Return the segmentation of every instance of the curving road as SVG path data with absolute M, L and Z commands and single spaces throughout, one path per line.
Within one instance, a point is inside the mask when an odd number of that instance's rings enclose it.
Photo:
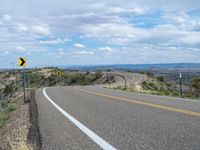
M 124 79 L 122 78 L 126 78 L 127 84 L 128 85 L 141 85 L 142 82 L 146 80 L 147 80 L 147 76 L 143 74 L 136 73 L 126 72 L 120 72 L 114 71 L 116 72 L 105 72 L 105 74 L 109 75 L 107 76 L 112 75 L 114 75 L 116 78 L 116 80 L 113 84 L 112 82 L 112 86 L 115 86 L 124 85 Z
M 200 101 L 185 100 L 178 98 L 174 98 L 125 92 L 102 88 L 101 86 L 84 86 L 74 87 L 70 86 L 68 87 L 59 87 L 40 89 L 36 91 L 36 101 L 38 109 L 38 120 L 42 141 L 42 149 L 47 150 L 80 149 L 111 149 L 152 150 L 199 150 L 200 146 Z

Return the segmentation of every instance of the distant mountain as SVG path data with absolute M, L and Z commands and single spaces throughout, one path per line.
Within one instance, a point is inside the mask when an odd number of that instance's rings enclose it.
M 171 69 L 192 68 L 200 68 L 200 63 L 169 63 L 167 64 L 122 64 L 106 65 L 85 65 L 69 66 L 60 66 L 59 68 L 65 69 L 69 69 L 84 70 L 94 70 L 101 69 L 99 70 L 116 69 L 131 69 L 129 70 L 136 69 Z

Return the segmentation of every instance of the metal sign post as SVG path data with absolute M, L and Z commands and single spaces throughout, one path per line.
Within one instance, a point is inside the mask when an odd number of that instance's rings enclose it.
M 182 73 L 179 74 L 180 84 L 180 95 L 182 98 L 183 93 L 182 86 Z
M 25 82 L 26 78 L 25 68 L 26 64 L 26 59 L 24 56 L 23 58 L 19 58 L 18 62 L 19 64 L 19 66 L 23 67 L 23 86 L 24 100 L 24 104 L 26 101 L 26 95 L 25 90 L 26 82 L 25 84 L 26 80 Z
M 124 77 L 125 85 L 125 89 L 127 89 L 127 82 L 126 77 Z
M 61 78 L 62 72 L 59 70 L 56 71 L 56 76 L 58 76 L 59 87 L 61 85 L 60 81 L 61 83 Z
M 25 72 L 25 67 L 23 67 L 23 87 L 24 99 L 24 104 L 26 102 L 26 98 L 25 87 L 26 86 L 25 83 L 25 77 L 26 79 Z

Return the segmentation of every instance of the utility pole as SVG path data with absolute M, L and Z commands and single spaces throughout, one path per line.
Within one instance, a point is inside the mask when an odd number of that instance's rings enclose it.
M 183 93 L 182 86 L 182 73 L 180 73 L 179 76 L 180 88 L 180 95 L 182 98 Z

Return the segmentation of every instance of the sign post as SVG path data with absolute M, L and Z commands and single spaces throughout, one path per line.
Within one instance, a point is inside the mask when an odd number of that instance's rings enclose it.
M 179 74 L 180 84 L 180 95 L 182 98 L 183 93 L 182 86 L 182 73 Z
M 59 79 L 58 83 L 59 81 L 59 87 L 61 85 L 60 82 L 61 82 L 61 78 L 62 72 L 59 70 L 56 71 L 56 76 L 58 76 L 58 81 Z
M 24 56 L 23 58 L 19 58 L 19 62 L 18 60 L 19 66 L 23 67 L 23 88 L 24 98 L 24 102 L 26 102 L 26 98 L 25 85 L 25 80 L 26 76 L 25 73 L 26 59 Z

